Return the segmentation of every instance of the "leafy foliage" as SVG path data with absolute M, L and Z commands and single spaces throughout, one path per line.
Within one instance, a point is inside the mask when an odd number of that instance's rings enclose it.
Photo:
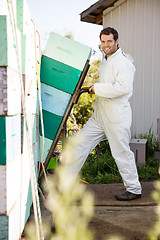
M 98 154 L 96 150 L 96 149 L 90 154 L 81 171 L 82 176 L 83 180 L 84 180 L 92 184 L 106 183 L 121 182 L 122 182 L 118 169 L 113 157 L 112 157 L 108 142 L 109 141 L 102 141 L 98 146 Z
M 92 115 L 94 110 L 94 105 L 96 97 L 95 95 L 87 94 L 88 93 L 83 93 L 80 97 L 77 104 L 74 105 L 73 109 L 73 113 L 76 120 L 76 124 L 77 124 L 79 128 L 83 128 L 82 127 Z M 98 81 L 99 77 L 99 70 L 101 63 L 101 61 L 100 60 L 97 60 L 93 61 L 90 67 L 84 82 L 82 87 L 88 87 Z M 67 122 L 68 129 L 69 128 L 74 128 L 74 123 L 70 116 Z
M 86 123 L 88 119 L 92 116 L 93 112 L 93 106 L 96 98 L 95 95 L 84 94 L 80 96 L 79 101 L 77 105 L 78 106 L 74 106 L 74 115 L 76 119 L 76 123 L 81 127 Z
M 148 132 L 149 133 L 141 134 L 136 134 L 135 133 L 134 138 L 145 139 L 149 140 L 147 142 L 147 153 L 148 157 L 153 155 L 155 150 L 158 150 L 158 136 L 155 136 L 153 130 L 152 132 L 152 128 L 150 128 Z
M 122 180 L 117 167 L 115 161 L 112 156 L 109 145 L 108 141 L 104 141 L 100 143 L 88 157 L 81 171 L 82 178 L 89 183 L 93 184 L 104 183 L 102 184 L 109 183 L 117 183 L 122 182 Z M 146 162 L 143 164 L 137 166 L 139 177 L 141 181 L 150 181 L 159 179 L 159 175 L 158 171 L 159 167 L 159 160 L 154 158 L 154 150 L 156 150 L 158 146 L 158 141 L 151 130 L 149 130 L 148 134 L 145 134 L 137 135 L 137 138 L 144 138 L 148 139 L 147 155 Z

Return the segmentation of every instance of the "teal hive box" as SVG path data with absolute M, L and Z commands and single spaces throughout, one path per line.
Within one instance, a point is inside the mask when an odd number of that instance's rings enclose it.
M 91 56 L 91 48 L 72 40 L 54 33 L 51 33 L 45 49 L 42 56 L 41 61 L 41 69 L 40 73 L 41 87 L 42 107 L 44 127 L 44 135 L 46 144 L 44 156 L 46 157 L 49 152 L 49 147 L 51 147 L 51 141 L 57 141 L 65 121 L 66 121 L 69 114 L 73 105 L 72 102 L 73 97 L 76 92 L 81 86 L 83 82 L 86 71 L 86 66 L 88 63 Z M 42 137 L 41 122 L 40 124 L 40 134 Z M 49 139 L 50 144 L 47 143 Z
M 21 127 L 21 119 L 20 115 L 16 115 L 12 116 L 0 116 L 0 151 L 1 155 L 0 160 L 0 165 L 5 165 L 12 161 L 15 161 L 17 158 L 21 153 L 21 133 L 20 135 Z
M 41 63 L 41 82 L 42 82 L 49 85 L 61 90 L 62 90 L 71 94 L 73 94 L 75 88 L 77 84 L 81 74 L 81 71 L 77 69 L 71 67 L 46 56 L 42 56 Z

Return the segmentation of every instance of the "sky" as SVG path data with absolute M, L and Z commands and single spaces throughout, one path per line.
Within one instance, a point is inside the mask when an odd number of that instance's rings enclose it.
M 26 0 L 30 11 L 31 17 L 35 24 L 36 30 L 40 33 L 41 41 L 41 46 L 42 50 L 45 48 L 50 32 L 54 32 L 64 36 L 68 34 L 72 35 L 74 40 L 84 44 L 90 47 L 99 53 L 98 46 L 100 43 L 99 38 L 99 34 L 102 28 L 102 25 L 98 25 L 84 22 L 80 21 L 80 13 L 85 10 L 93 4 L 99 0 L 40 0 Z

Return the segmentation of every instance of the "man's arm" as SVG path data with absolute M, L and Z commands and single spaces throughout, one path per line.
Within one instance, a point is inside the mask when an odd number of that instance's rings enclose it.
M 97 96 L 99 96 L 109 98 L 114 98 L 123 96 L 132 93 L 133 86 L 133 82 L 135 70 L 134 66 L 129 64 L 122 64 L 116 73 L 115 81 L 113 82 L 107 82 L 107 80 L 103 83 L 95 83 L 94 87 L 94 91 Z M 107 75 L 106 78 L 108 77 Z

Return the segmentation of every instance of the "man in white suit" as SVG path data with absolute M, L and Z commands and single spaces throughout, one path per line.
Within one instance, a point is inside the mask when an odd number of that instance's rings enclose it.
M 122 178 L 126 191 L 126 192 L 121 195 L 116 195 L 116 200 L 125 201 L 136 199 L 141 197 L 141 186 L 138 177 L 134 155 L 129 146 L 131 135 L 130 129 L 132 120 L 132 113 L 129 101 L 133 91 L 133 83 L 135 71 L 135 67 L 131 62 L 123 53 L 119 46 L 118 32 L 113 28 L 108 27 L 102 30 L 100 34 L 100 38 L 102 49 L 105 55 L 102 63 L 98 82 L 91 86 L 89 90 L 90 94 L 96 94 L 97 96 L 94 109 L 94 113 L 82 129 L 77 135 L 78 139 L 82 137 L 83 141 L 75 147 L 75 152 L 73 161 L 65 165 L 65 168 L 71 175 L 75 179 L 89 154 L 95 147 L 98 143 L 106 137 L 108 139 L 112 154 L 115 160 Z

